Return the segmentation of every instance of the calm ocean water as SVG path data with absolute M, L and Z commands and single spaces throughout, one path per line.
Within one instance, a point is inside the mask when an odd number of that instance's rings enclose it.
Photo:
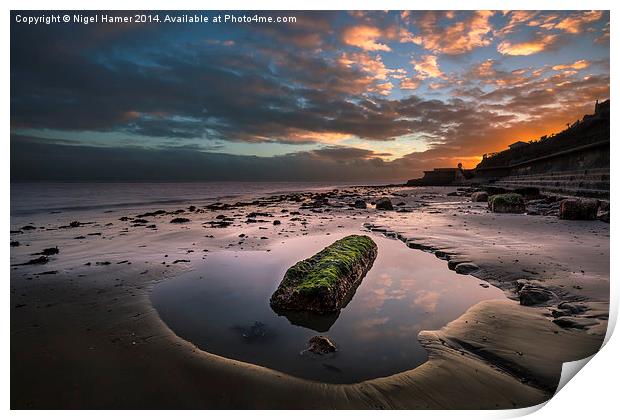
M 222 198 L 240 196 L 253 196 L 273 193 L 328 189 L 353 185 L 371 185 L 371 183 L 277 182 L 207 182 L 203 183 L 11 183 L 11 216 L 19 216 L 60 211 L 64 212 L 82 210 L 144 206 L 157 204 L 194 203 Z

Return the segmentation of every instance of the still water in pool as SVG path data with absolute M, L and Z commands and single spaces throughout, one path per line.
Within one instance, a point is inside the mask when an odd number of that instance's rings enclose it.
M 448 270 L 446 262 L 428 253 L 407 248 L 402 242 L 367 232 L 379 247 L 377 259 L 357 290 L 353 298 L 337 317 L 301 326 L 274 312 L 269 305 L 269 299 L 280 283 L 286 270 L 296 262 L 311 256 L 336 240 L 354 232 L 340 232 L 330 235 L 308 236 L 290 239 L 272 246 L 270 251 L 220 251 L 211 253 L 191 271 L 161 283 L 153 289 L 152 301 L 163 321 L 178 335 L 206 351 L 226 357 L 267 367 L 299 377 L 333 383 L 351 383 L 373 378 L 386 376 L 414 368 L 427 361 L 427 354 L 417 340 L 419 331 L 438 329 L 457 318 L 473 305 L 486 299 L 505 299 L 503 292 L 492 286 L 485 288 L 486 283 L 471 276 L 460 275 Z M 303 351 L 311 337 L 319 334 L 327 335 L 339 348 L 335 354 L 316 356 Z

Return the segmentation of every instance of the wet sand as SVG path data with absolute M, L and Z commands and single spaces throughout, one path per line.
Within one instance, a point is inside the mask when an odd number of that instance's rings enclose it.
M 203 207 L 213 203 L 191 203 L 175 206 L 50 214 L 11 219 L 11 239 L 21 244 L 11 248 L 11 264 L 21 264 L 37 257 L 30 254 L 58 245 L 60 252 L 43 265 L 13 266 L 11 272 L 11 408 L 484 408 L 507 408 L 533 406 L 548 399 L 558 384 L 562 362 L 585 358 L 598 350 L 605 335 L 609 300 L 609 225 L 602 222 L 564 222 L 552 216 L 502 215 L 489 213 L 484 203 L 472 203 L 465 197 L 447 197 L 448 188 L 347 188 L 326 196 L 320 193 L 292 194 L 257 200 L 227 200 L 232 205 Z M 471 262 L 480 268 L 470 273 L 499 287 L 513 300 L 483 301 L 440 330 L 422 332 L 418 338 L 429 353 L 429 361 L 411 371 L 350 385 L 323 384 L 299 379 L 278 372 L 209 354 L 175 335 L 160 319 L 150 302 L 149 292 L 157 282 L 170 281 L 215 250 L 267 249 L 282 238 L 365 227 L 399 238 L 413 248 L 422 248 L 450 261 Z M 533 307 L 518 304 L 517 283 L 523 279 L 552 293 L 552 300 Z M 360 197 L 369 201 L 387 194 L 402 212 L 355 209 L 347 205 Z M 563 302 L 572 302 L 580 311 L 567 314 Z M 162 208 L 167 214 L 137 216 Z M 191 220 L 186 223 L 169 223 L 178 216 Z M 87 223 L 67 228 L 72 220 Z M 20 229 L 33 221 L 35 230 Z M 248 218 L 251 212 L 271 213 Z M 196 206 L 198 211 L 188 211 L 189 204 Z

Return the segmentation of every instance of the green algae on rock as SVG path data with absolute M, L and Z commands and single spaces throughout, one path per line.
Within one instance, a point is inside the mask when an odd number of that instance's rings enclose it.
M 508 193 L 506 194 L 499 194 L 489 197 L 488 202 L 489 207 L 493 213 L 525 213 L 525 203 L 523 198 L 520 194 L 512 193 Z
M 364 277 L 371 267 L 377 255 L 377 246 L 371 238 L 365 235 L 350 235 L 335 242 L 313 256 L 297 263 L 288 269 L 281 283 L 270 299 L 270 304 L 275 311 L 307 311 L 319 314 L 324 314 L 337 312 L 347 304 Z

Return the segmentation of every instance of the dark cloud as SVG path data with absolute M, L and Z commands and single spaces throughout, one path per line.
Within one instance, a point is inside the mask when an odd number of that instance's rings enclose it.
M 218 177 L 216 170 L 251 177 L 292 177 L 298 170 L 302 180 L 324 176 L 390 179 L 413 176 L 433 166 L 453 166 L 460 158 L 472 163 L 480 154 L 498 149 L 512 140 L 533 138 L 589 112 L 593 101 L 609 95 L 608 59 L 591 65 L 603 69 L 603 74 L 579 72 L 574 63 L 566 63 L 560 71 L 546 64 L 539 68 L 503 69 L 501 61 L 486 60 L 470 68 L 466 57 L 475 49 L 487 47 L 496 52 L 496 42 L 515 41 L 507 36 L 538 18 L 559 38 L 586 27 L 574 19 L 561 24 L 560 16 L 541 16 L 537 13 L 511 16 L 512 27 L 502 33 L 497 32 L 498 12 L 441 12 L 392 14 L 381 12 L 338 13 L 326 12 L 268 12 L 298 18 L 296 25 L 221 26 L 89 25 L 27 26 L 11 23 L 11 125 L 13 129 L 54 129 L 74 132 L 72 139 L 84 131 L 111 133 L 119 140 L 105 148 L 86 147 L 55 140 L 46 143 L 17 137 L 11 141 L 17 159 L 37 174 L 78 174 L 78 169 L 105 177 L 104 160 L 124 163 L 123 153 L 138 163 L 135 167 L 108 165 L 112 179 L 145 179 L 156 174 L 156 158 L 161 159 L 161 173 L 176 179 L 198 177 L 198 167 L 210 177 Z M 442 73 L 442 100 L 427 99 L 432 95 L 390 96 L 392 77 L 406 77 L 410 69 L 392 68 L 379 55 L 387 44 L 427 49 L 424 54 L 459 57 L 463 70 Z M 222 142 L 333 143 L 347 137 L 388 142 L 402 136 L 425 142 L 429 148 L 386 163 L 390 155 L 358 148 L 328 147 L 271 158 L 253 158 L 214 153 L 222 148 Z M 157 140 L 143 148 L 126 147 L 123 140 L 131 137 Z M 99 153 L 102 161 L 79 166 Z M 73 164 L 62 153 L 77 157 Z M 20 179 L 29 178 L 26 172 L 15 175 Z M 33 148 L 29 165 L 27 147 Z M 88 137 L 77 143 L 89 144 Z
M 165 181 L 173 179 L 179 181 L 276 181 L 284 179 L 291 181 L 344 181 L 395 180 L 405 176 L 410 171 L 395 164 L 389 164 L 380 159 L 371 151 L 352 148 L 329 148 L 307 152 L 302 152 L 273 157 L 239 156 L 228 154 L 198 151 L 193 147 L 178 147 L 151 149 L 132 147 L 115 148 L 95 147 L 67 143 L 59 144 L 54 141 L 14 136 L 11 140 L 11 181 Z

